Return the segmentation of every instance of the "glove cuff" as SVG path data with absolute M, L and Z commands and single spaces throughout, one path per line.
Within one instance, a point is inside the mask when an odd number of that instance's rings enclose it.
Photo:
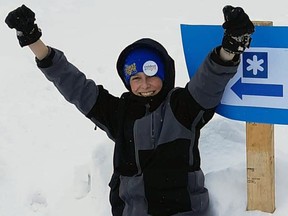
M 233 36 L 230 34 L 225 33 L 222 42 L 222 46 L 224 50 L 230 53 L 236 54 L 240 54 L 244 52 L 246 48 L 249 48 L 252 39 L 251 38 L 251 34 L 246 34 L 238 36 Z
M 17 31 L 17 37 L 19 41 L 20 46 L 23 47 L 31 44 L 35 42 L 40 39 L 41 35 L 42 37 L 42 32 L 40 28 L 38 28 L 37 24 L 34 24 L 33 28 L 32 29 L 29 33 L 24 33 L 20 31 Z
M 223 61 L 220 57 L 220 52 L 221 46 L 217 46 L 219 47 L 214 48 L 212 52 L 210 54 L 211 59 L 218 64 L 224 66 L 235 66 L 239 65 L 240 61 L 240 56 L 239 54 L 235 54 L 234 58 L 230 61 Z
M 49 47 L 48 46 L 49 51 L 47 55 L 44 59 L 40 60 L 35 57 L 36 62 L 38 67 L 41 68 L 47 68 L 51 66 L 52 64 L 53 66 L 53 59 L 55 55 L 55 50 L 53 48 Z

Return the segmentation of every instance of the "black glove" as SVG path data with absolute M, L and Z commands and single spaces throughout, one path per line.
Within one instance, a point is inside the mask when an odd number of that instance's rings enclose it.
M 15 28 L 17 31 L 17 37 L 19 41 L 20 46 L 23 47 L 27 45 L 29 45 L 35 42 L 42 36 L 42 32 L 34 22 L 35 20 L 35 13 L 30 9 L 24 5 L 22 5 L 22 6 L 10 12 L 7 16 L 5 20 L 6 24 L 12 29 Z
M 222 26 L 224 29 L 224 36 L 222 42 L 222 47 L 227 51 L 231 53 L 238 54 L 239 54 L 243 53 L 246 48 L 249 48 L 251 41 L 251 36 L 254 31 L 254 25 L 249 18 L 249 17 L 244 11 L 241 7 L 233 7 L 229 5 L 228 5 L 223 8 L 223 12 L 225 21 Z

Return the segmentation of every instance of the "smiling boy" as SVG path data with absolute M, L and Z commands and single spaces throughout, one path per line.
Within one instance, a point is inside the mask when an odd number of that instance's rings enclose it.
M 129 45 L 120 53 L 117 63 L 117 71 L 127 90 L 119 97 L 113 96 L 102 86 L 87 78 L 83 73 L 67 60 L 63 52 L 54 48 L 45 45 L 40 39 L 42 33 L 35 23 L 35 13 L 24 5 L 8 13 L 6 20 L 8 27 L 17 29 L 17 37 L 21 47 L 29 46 L 36 57 L 37 66 L 43 73 L 57 88 L 64 97 L 89 119 L 106 132 L 115 143 L 113 163 L 114 169 L 109 186 L 111 187 L 110 198 L 113 216 L 169 216 L 208 216 L 209 196 L 204 184 L 204 176 L 200 164 L 200 155 L 198 146 L 200 131 L 214 115 L 216 107 L 220 103 L 226 84 L 236 73 L 240 60 L 240 55 L 250 44 L 254 26 L 242 8 L 238 7 L 227 6 L 223 9 L 225 21 L 223 25 L 224 33 L 222 44 L 214 49 L 209 53 L 197 72 L 185 87 L 174 88 L 175 72 L 174 61 L 163 46 L 158 42 L 149 38 L 143 38 Z

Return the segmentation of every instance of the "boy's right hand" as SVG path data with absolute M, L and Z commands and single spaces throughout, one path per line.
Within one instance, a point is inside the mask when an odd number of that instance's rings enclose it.
M 19 41 L 20 46 L 23 47 L 31 44 L 35 42 L 42 36 L 42 32 L 34 22 L 35 22 L 35 13 L 30 9 L 24 5 L 22 5 L 22 6 L 10 12 L 7 16 L 5 20 L 6 24 L 12 29 L 15 28 L 17 31 L 17 37 Z

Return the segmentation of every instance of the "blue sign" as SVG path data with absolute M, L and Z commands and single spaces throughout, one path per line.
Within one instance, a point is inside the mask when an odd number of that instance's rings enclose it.
M 272 26 L 255 26 L 255 32 L 252 36 L 252 40 L 251 47 L 244 52 L 241 56 L 241 62 L 239 66 L 237 74 L 231 79 L 226 88 L 221 103 L 217 109 L 217 113 L 228 118 L 241 121 L 262 123 L 275 124 L 288 124 L 288 37 L 288 27 Z M 215 47 L 221 45 L 223 34 L 223 28 L 219 25 L 187 25 L 181 24 L 181 30 L 182 40 L 185 58 L 189 76 L 192 77 L 209 52 Z

